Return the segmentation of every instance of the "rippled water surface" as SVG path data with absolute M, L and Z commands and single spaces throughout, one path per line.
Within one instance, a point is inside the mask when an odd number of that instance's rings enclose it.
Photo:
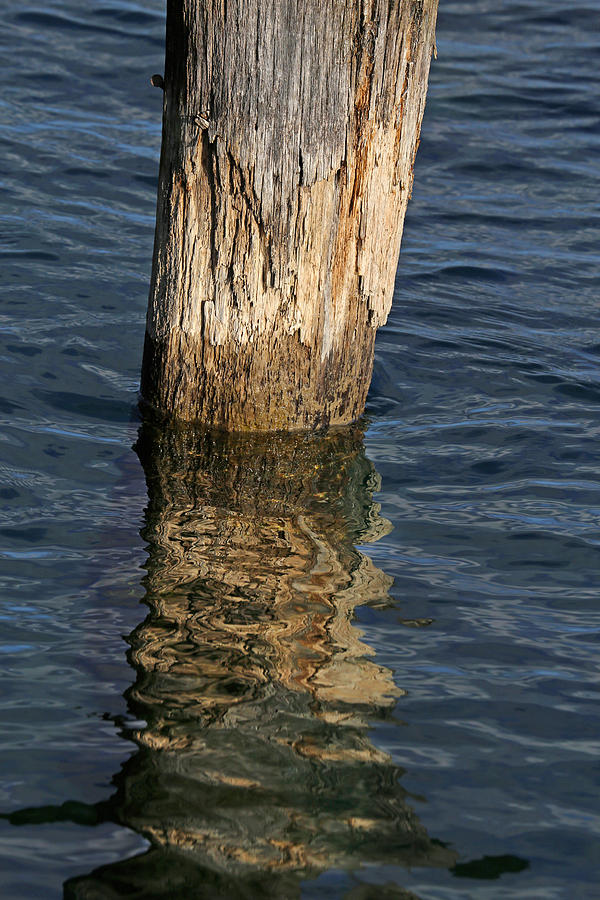
M 364 427 L 329 436 L 266 441 L 219 439 L 195 431 L 140 428 L 136 402 L 153 234 L 161 101 L 148 76 L 163 69 L 164 13 L 159 1 L 4 3 L 1 42 L 0 359 L 0 867 L 3 898 L 109 897 L 498 898 L 592 898 L 598 896 L 599 673 L 598 548 L 600 542 L 598 252 L 600 168 L 598 3 L 441 1 L 438 42 L 393 308 L 377 342 L 375 373 Z

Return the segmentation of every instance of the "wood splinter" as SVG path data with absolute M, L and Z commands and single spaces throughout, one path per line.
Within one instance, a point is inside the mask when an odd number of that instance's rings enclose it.
M 194 120 L 199 127 L 203 130 L 209 129 L 209 124 L 208 113 L 204 114 L 195 114 Z

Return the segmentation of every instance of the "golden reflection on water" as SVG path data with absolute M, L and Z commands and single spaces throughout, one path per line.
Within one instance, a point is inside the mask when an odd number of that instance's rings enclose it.
M 364 453 L 361 431 L 357 427 L 318 436 L 243 437 L 144 425 L 137 447 L 146 475 L 149 499 L 144 533 L 149 549 L 145 587 L 149 614 L 130 636 L 130 659 L 137 677 L 127 696 L 131 713 L 148 724 L 131 734 L 139 749 L 115 779 L 117 792 L 103 815 L 137 830 L 151 841 L 151 849 L 140 857 L 103 868 L 66 884 L 67 897 L 122 896 L 108 892 L 127 885 L 128 896 L 250 896 L 297 897 L 302 879 L 331 868 L 356 868 L 364 863 L 452 866 L 455 855 L 430 839 L 406 801 L 397 765 L 371 740 L 369 724 L 391 714 L 399 693 L 390 670 L 378 664 L 352 617 L 357 606 L 387 604 L 391 579 L 354 545 L 376 540 L 391 529 L 373 499 L 379 478 Z

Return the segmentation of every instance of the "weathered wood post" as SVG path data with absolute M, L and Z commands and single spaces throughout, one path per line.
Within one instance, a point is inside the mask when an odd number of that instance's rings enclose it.
M 370 383 L 375 332 L 389 313 L 403 224 L 424 107 L 438 0 L 206 0 L 168 0 L 164 86 L 164 110 L 155 245 L 142 376 L 142 395 L 147 403 L 167 414 L 235 430 L 302 429 L 349 422 L 361 415 Z

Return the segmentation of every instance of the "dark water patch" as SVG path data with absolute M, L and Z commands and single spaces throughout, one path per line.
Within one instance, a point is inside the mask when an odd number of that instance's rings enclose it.
M 8 488 L 2 487 L 0 490 L 0 499 L 5 500 L 10 500 L 19 498 L 20 492 L 12 488 Z
M 158 10 L 151 12 L 146 11 L 140 8 L 133 8 L 127 9 L 115 7 L 108 9 L 97 9 L 93 11 L 93 15 L 97 18 L 111 19 L 128 25 L 133 27 L 136 31 L 140 29 L 144 30 L 157 24 L 161 30 L 164 25 L 162 16 Z
M 39 347 L 31 346 L 23 344 L 21 345 L 7 344 L 6 349 L 12 352 L 31 357 L 38 355 L 44 351 Z
M 156 179 L 154 176 L 150 175 L 139 174 L 135 174 L 134 177 L 135 180 L 145 185 L 150 186 L 155 186 Z
M 489 283 L 505 283 L 510 277 L 511 272 L 504 270 L 482 266 L 454 265 L 438 270 L 433 274 L 421 276 L 420 280 L 428 280 L 441 281 L 445 284 L 451 283 L 453 279 L 464 281 L 481 281 Z
M 523 18 L 524 23 L 538 27 L 547 27 L 553 31 L 557 28 L 568 27 L 582 28 L 586 33 L 590 28 L 594 30 L 597 26 L 597 9 L 592 6 L 581 6 L 579 7 L 574 5 L 567 9 L 556 9 L 551 12 L 546 12 L 534 14 L 525 14 Z
M 480 860 L 475 860 L 465 863 L 460 863 L 453 867 L 452 872 L 454 876 L 462 878 L 472 878 L 490 880 L 495 880 L 505 873 L 517 873 L 529 868 L 529 861 L 525 860 L 516 856 L 512 856 L 505 855 L 495 857 L 485 856 Z
M 0 259 L 17 259 L 22 257 L 31 260 L 36 260 L 54 262 L 58 262 L 61 258 L 56 254 L 45 251 L 21 249 L 23 250 L 5 251 L 7 250 L 0 251 Z
M 61 410 L 73 415 L 79 414 L 91 419 L 99 419 L 112 422 L 129 421 L 134 417 L 135 407 L 130 403 L 118 400 L 112 400 L 107 398 L 87 396 L 67 391 L 60 391 L 36 390 L 36 395 L 50 407 Z
M 461 349 L 462 345 L 458 340 L 453 342 L 439 339 L 437 340 L 420 340 L 418 343 L 419 349 L 425 352 L 440 350 L 444 350 L 457 351 Z
M 583 383 L 562 383 L 557 385 L 555 389 L 557 393 L 573 398 L 580 401 L 596 403 L 600 401 L 600 387 L 595 386 Z
M 478 474 L 489 475 L 493 475 L 497 474 L 503 470 L 505 466 L 500 460 L 485 460 L 472 464 L 471 469 Z
M 592 355 L 600 357 L 600 344 L 593 344 L 587 346 L 585 345 L 581 348 L 584 352 Z
M 31 527 L 27 528 L 0 528 L 0 534 L 13 540 L 14 541 L 37 544 L 44 538 L 47 533 L 47 529 L 42 527 Z
M 72 166 L 64 169 L 63 174 L 70 177 L 76 177 L 80 176 L 87 180 L 96 178 L 97 179 L 106 179 L 111 177 L 111 173 L 104 170 L 98 170 L 96 162 L 91 161 L 87 167 L 77 166 Z
M 8 415 L 14 413 L 23 408 L 20 404 L 14 402 L 9 400 L 5 397 L 0 396 L 0 413 Z

